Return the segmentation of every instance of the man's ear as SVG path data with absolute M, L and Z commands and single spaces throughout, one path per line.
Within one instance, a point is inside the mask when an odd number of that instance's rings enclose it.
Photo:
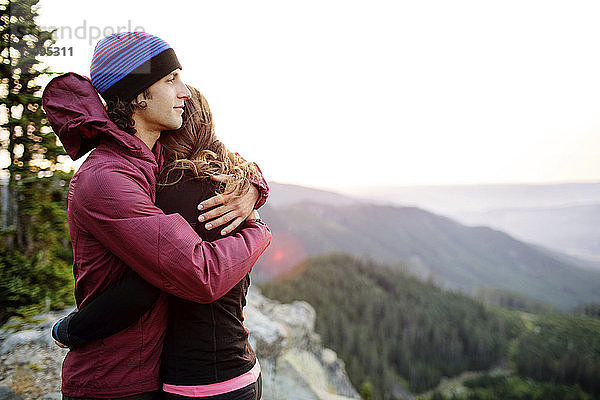
M 134 112 L 139 109 L 143 109 L 147 107 L 146 96 L 145 98 L 144 93 L 142 93 L 138 95 L 137 94 L 136 98 L 131 101 L 131 103 L 134 107 Z

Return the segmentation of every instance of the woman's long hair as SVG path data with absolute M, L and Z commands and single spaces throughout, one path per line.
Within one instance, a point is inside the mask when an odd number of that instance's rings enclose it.
M 163 132 L 159 140 L 165 148 L 165 165 L 161 172 L 160 185 L 170 185 L 178 182 L 183 176 L 186 170 L 191 170 L 198 178 L 207 178 L 213 175 L 226 174 L 232 177 L 226 184 L 220 184 L 216 193 L 235 193 L 239 196 L 246 194 L 250 188 L 249 178 L 258 176 L 255 164 L 246 161 L 236 153 L 232 153 L 216 137 L 212 115 L 208 103 L 202 94 L 195 88 L 188 85 L 192 97 L 185 102 L 182 127 L 177 130 Z

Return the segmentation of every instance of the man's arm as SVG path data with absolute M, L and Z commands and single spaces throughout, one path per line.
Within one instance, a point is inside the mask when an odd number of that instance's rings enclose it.
M 127 268 L 121 279 L 109 287 L 95 298 L 87 303 L 83 308 L 72 312 L 57 322 L 52 329 L 52 337 L 61 345 L 67 347 L 74 347 L 91 341 L 105 338 L 117 333 L 131 325 L 150 309 L 160 295 L 160 291 L 141 278 L 133 269 Z M 247 219 L 260 219 L 259 215 L 255 209 Z
M 84 182 L 80 181 L 72 203 L 72 211 L 79 224 L 91 233 L 109 250 L 139 274 L 142 278 L 161 290 L 195 302 L 208 303 L 220 298 L 241 280 L 268 246 L 271 238 L 270 230 L 263 222 L 254 220 L 246 222 L 244 228 L 236 234 L 211 242 L 204 242 L 179 213 L 166 215 L 155 205 L 134 176 L 105 165 L 93 174 L 86 174 Z
M 266 180 L 263 175 L 261 170 L 258 165 L 259 164 L 254 163 L 257 170 L 258 176 L 254 178 L 249 178 L 251 183 L 257 188 L 258 192 L 258 198 L 255 203 L 254 209 L 258 209 L 265 204 L 269 194 L 269 188 Z
M 130 326 L 152 307 L 160 294 L 159 290 L 145 281 L 135 272 L 128 267 L 122 277 L 97 296 L 86 303 L 81 309 L 74 311 L 64 318 L 57 322 L 53 329 L 53 338 L 61 344 L 72 347 L 92 341 L 108 337 Z M 178 212 L 191 224 L 195 222 L 197 213 L 195 199 L 203 199 L 209 197 L 214 191 L 216 185 L 208 180 L 188 179 L 183 178 L 178 184 L 162 187 L 157 196 L 156 205 L 167 213 Z M 214 240 L 221 237 L 211 231 L 207 231 L 195 223 L 196 231 L 203 240 Z M 260 219 L 258 212 L 254 209 L 247 219 Z
M 253 162 L 254 166 L 256 169 L 256 176 L 249 176 L 248 178 L 250 182 L 254 185 L 258 192 L 258 196 L 255 201 L 254 205 L 254 209 L 258 209 L 265 204 L 269 194 L 269 188 L 260 168 L 257 163 Z M 242 162 L 248 162 L 237 152 L 234 153 L 227 149 L 228 156 L 230 160 L 236 164 L 234 160 L 238 159 Z

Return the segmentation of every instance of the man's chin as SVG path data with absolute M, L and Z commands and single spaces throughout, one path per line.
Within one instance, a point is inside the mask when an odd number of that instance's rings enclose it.
M 182 119 L 178 120 L 180 121 L 175 121 L 172 123 L 166 128 L 163 130 L 177 130 L 182 127 L 183 123 Z

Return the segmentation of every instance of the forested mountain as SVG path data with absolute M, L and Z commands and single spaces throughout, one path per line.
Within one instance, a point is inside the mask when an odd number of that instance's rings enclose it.
M 536 398 L 539 393 L 575 393 L 573 397 L 546 397 L 584 399 L 575 385 L 592 394 L 600 395 L 600 321 L 594 318 L 554 313 L 531 314 L 488 306 L 459 293 L 445 291 L 404 272 L 400 265 L 386 266 L 342 254 L 332 254 L 311 258 L 292 269 L 279 279 L 260 285 L 265 295 L 281 301 L 306 300 L 317 312 L 316 331 L 321 334 L 325 344 L 335 350 L 345 361 L 350 378 L 356 387 L 373 387 L 375 399 L 392 399 L 399 384 L 415 392 L 422 392 L 436 387 L 443 377 L 454 377 L 465 371 L 500 369 L 509 380 L 494 380 L 493 385 L 504 385 L 504 391 L 520 390 L 532 396 L 515 398 Z M 528 384 L 520 376 L 563 385 L 559 388 Z M 489 381 L 471 383 L 474 392 L 478 386 L 492 385 Z M 528 386 L 528 392 L 514 388 L 516 384 Z
M 541 184 L 503 184 L 417 186 L 393 187 L 389 186 L 369 187 L 343 191 L 348 195 L 373 202 L 417 207 L 444 215 L 468 226 L 484 225 L 503 231 L 521 240 L 540 245 L 590 261 L 594 267 L 600 268 L 599 232 L 597 228 L 600 217 L 600 182 L 581 183 Z
M 575 256 L 574 264 L 585 260 L 584 267 L 600 269 L 600 234 L 597 228 L 600 217 L 600 182 L 592 183 L 536 184 L 415 186 L 397 187 L 390 186 L 364 187 L 344 190 L 343 194 L 294 185 L 272 184 L 270 203 L 274 206 L 286 205 L 308 200 L 324 204 L 345 205 L 352 201 L 381 205 L 412 206 L 443 215 L 468 226 L 488 226 L 506 233 L 522 241 L 539 245 L 563 253 Z
M 256 281 L 263 281 L 284 272 L 309 256 L 335 251 L 373 258 L 376 262 L 395 263 L 403 259 L 411 271 L 424 278 L 428 278 L 443 287 L 458 289 L 470 294 L 475 287 L 493 287 L 505 289 L 565 310 L 584 303 L 600 303 L 600 273 L 579 268 L 535 247 L 519 241 L 502 232 L 485 227 L 467 227 L 447 218 L 413 207 L 399 207 L 356 204 L 338 206 L 308 202 L 284 206 L 262 208 L 261 214 L 273 232 L 272 244 L 256 267 Z

